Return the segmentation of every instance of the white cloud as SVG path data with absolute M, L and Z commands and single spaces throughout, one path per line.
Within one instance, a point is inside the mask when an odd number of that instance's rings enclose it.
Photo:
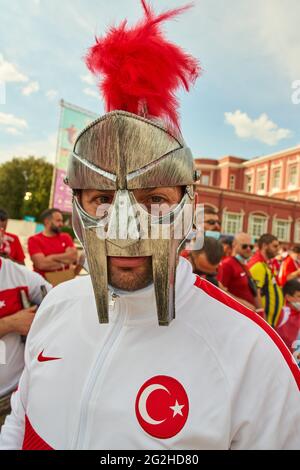
M 233 126 L 237 136 L 243 139 L 254 139 L 269 145 L 276 145 L 280 140 L 288 138 L 292 135 L 291 131 L 288 129 L 279 128 L 278 125 L 271 121 L 265 113 L 261 114 L 257 119 L 251 119 L 246 113 L 242 113 L 239 109 L 234 112 L 225 112 L 225 122 Z
M 99 98 L 99 93 L 96 93 L 98 92 L 90 88 L 85 88 L 83 91 L 83 93 L 89 96 Z
M 3 113 L 0 112 L 0 125 L 4 125 L 5 126 L 19 128 L 23 129 L 28 127 L 28 125 L 25 119 L 19 118 L 11 114 Z
M 58 95 L 58 91 L 56 90 L 50 89 L 52 90 L 48 90 L 45 95 L 46 95 L 46 96 L 49 100 L 50 101 L 54 100 L 57 96 Z
M 14 157 L 26 157 L 30 155 L 41 157 L 45 157 L 49 162 L 54 163 L 55 159 L 57 140 L 57 133 L 52 133 L 47 138 L 39 140 L 35 140 L 28 142 L 23 142 L 15 144 L 7 144 L 3 145 L 0 141 L 0 163 L 9 160 Z
M 39 91 L 40 87 L 38 82 L 36 81 L 32 82 L 30 82 L 27 86 L 22 89 L 22 93 L 24 96 L 28 96 L 35 92 Z
M 0 81 L 7 82 L 24 82 L 28 81 L 28 77 L 22 73 L 18 70 L 17 66 L 5 60 L 2 54 L 0 54 Z
M 19 136 L 17 135 L 22 135 L 22 133 L 17 129 L 13 127 L 9 127 L 5 129 L 5 132 L 12 135 Z
M 89 85 L 95 85 L 95 79 L 93 75 L 91 74 L 87 74 L 85 75 L 81 75 L 80 77 L 83 82 L 88 84 Z

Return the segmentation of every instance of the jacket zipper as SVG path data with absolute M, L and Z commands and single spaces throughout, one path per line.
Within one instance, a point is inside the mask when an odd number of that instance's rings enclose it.
M 118 311 L 116 312 L 117 316 L 116 321 L 111 331 L 110 335 L 101 351 L 100 352 L 96 361 L 95 367 L 90 375 L 89 380 L 82 398 L 81 403 L 82 403 L 80 413 L 79 427 L 77 439 L 75 449 L 83 449 L 84 440 L 85 441 L 88 417 L 88 407 L 90 400 L 92 394 L 97 380 L 100 372 L 111 349 L 111 348 L 117 339 L 121 331 L 124 322 L 125 312 L 121 312 L 120 305 L 118 305 Z M 116 300 L 119 296 L 113 292 L 109 305 L 114 309 Z

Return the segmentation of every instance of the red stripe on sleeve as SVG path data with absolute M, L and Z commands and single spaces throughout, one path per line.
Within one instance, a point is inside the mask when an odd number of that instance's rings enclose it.
M 225 292 L 223 291 L 206 280 L 196 276 L 196 280 L 194 285 L 202 290 L 207 294 L 218 301 L 247 317 L 261 327 L 273 341 L 280 351 L 292 373 L 300 391 L 300 371 L 296 362 L 284 342 L 270 325 L 266 321 L 253 311 L 241 304 Z

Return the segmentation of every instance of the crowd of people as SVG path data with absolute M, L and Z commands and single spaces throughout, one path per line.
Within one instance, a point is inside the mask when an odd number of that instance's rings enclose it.
M 248 308 L 254 311 L 274 328 L 286 344 L 300 366 L 300 246 L 295 246 L 288 250 L 280 245 L 276 237 L 270 234 L 264 234 L 257 240 L 253 241 L 247 233 L 237 233 L 234 237 L 221 233 L 221 221 L 217 211 L 209 206 L 204 206 L 204 235 L 202 248 L 198 250 L 182 250 L 179 254 L 191 263 L 194 274 L 214 285 Z M 16 388 L 24 368 L 24 350 L 25 342 L 39 305 L 53 286 L 75 277 L 81 270 L 84 263 L 84 255 L 78 256 L 73 240 L 69 234 L 61 231 L 64 224 L 63 215 L 60 210 L 54 208 L 45 210 L 41 216 L 44 227 L 43 231 L 28 238 L 27 248 L 31 261 L 33 271 L 24 265 L 25 254 L 18 236 L 7 231 L 8 213 L 0 208 L 0 339 L 5 345 L 5 361 L 1 363 L 0 372 L 0 428 L 10 411 L 11 396 Z
M 203 247 L 199 250 L 189 251 L 185 250 L 180 254 L 190 261 L 196 274 L 203 277 L 228 293 L 244 305 L 254 311 L 268 322 L 283 339 L 300 365 L 300 305 L 299 301 L 300 291 L 300 246 L 293 246 L 288 250 L 285 245 L 281 246 L 278 240 L 273 234 L 265 233 L 255 241 L 246 233 L 238 233 L 234 236 L 229 236 L 221 233 L 221 221 L 217 211 L 208 205 L 204 207 L 204 225 L 205 235 Z
M 205 206 L 204 215 L 204 240 L 202 249 L 189 251 L 185 250 L 181 251 L 181 255 L 190 261 L 194 273 L 228 293 L 235 299 L 265 319 L 280 335 L 300 365 L 300 246 L 294 246 L 289 250 L 281 246 L 276 237 L 270 234 L 264 234 L 257 240 L 253 241 L 247 233 L 238 233 L 234 236 L 221 234 L 221 221 L 217 211 L 209 206 Z M 68 233 L 60 232 L 64 224 L 62 212 L 54 208 L 45 210 L 41 216 L 44 227 L 43 231 L 28 238 L 28 250 L 34 272 L 24 266 L 25 254 L 18 236 L 7 231 L 8 213 L 0 208 L 0 337 L 6 346 L 6 366 L 0 368 L 0 425 L 8 412 L 11 393 L 16 387 L 24 366 L 23 354 L 24 350 L 24 339 L 28 333 L 37 307 L 47 292 L 54 286 L 62 282 L 73 278 L 80 272 L 84 262 L 83 256 L 79 257 L 72 238 Z

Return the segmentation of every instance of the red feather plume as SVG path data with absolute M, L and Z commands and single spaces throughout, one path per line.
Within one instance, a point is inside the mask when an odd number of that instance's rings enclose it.
M 104 98 L 107 112 L 115 110 L 124 110 L 132 113 L 162 119 L 169 125 L 179 128 L 178 101 L 175 95 L 176 90 L 182 85 L 188 90 L 191 84 L 195 82 L 201 71 L 200 65 L 196 59 L 184 52 L 181 48 L 165 39 L 160 29 L 162 22 L 173 18 L 190 8 L 191 4 L 179 8 L 173 9 L 156 16 L 145 0 L 141 0 L 145 16 L 136 26 L 129 28 L 125 19 L 118 27 L 111 27 L 105 37 L 96 38 L 96 44 L 90 48 L 86 57 L 86 64 L 91 72 L 101 76 L 99 87 Z

